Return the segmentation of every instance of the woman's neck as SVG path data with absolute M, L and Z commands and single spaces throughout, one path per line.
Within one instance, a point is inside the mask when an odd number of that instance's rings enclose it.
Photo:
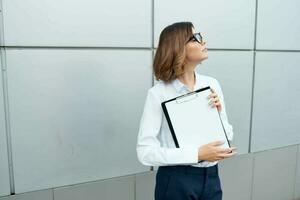
M 179 77 L 178 78 L 180 81 L 193 91 L 193 90 L 196 80 L 194 69 L 195 68 L 190 68 L 189 70 L 185 70 L 187 71 L 182 75 Z

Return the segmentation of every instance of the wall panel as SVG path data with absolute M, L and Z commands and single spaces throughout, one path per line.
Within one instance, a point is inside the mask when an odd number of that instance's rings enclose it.
M 119 50 L 39 49 L 9 49 L 7 53 L 8 83 L 9 91 L 12 141 L 16 193 L 54 187 L 95 180 L 132 174 L 149 170 L 149 167 L 142 166 L 138 161 L 136 155 L 136 139 L 138 132 L 138 126 L 147 89 L 151 86 L 152 78 L 150 65 L 151 61 L 151 52 L 134 50 L 128 51 Z
M 134 0 L 120 1 L 116 0 L 106 1 L 89 0 L 85 1 L 59 0 L 61 1 L 45 0 L 41 1 L 29 0 L 3 0 L 5 46 L 86 46 L 141 47 L 150 47 L 151 43 L 151 0 Z
M 252 152 L 286 146 L 300 143 L 300 133 L 299 135 L 300 126 L 299 122 L 300 116 L 300 105 L 297 100 L 300 98 L 300 86 L 299 82 L 300 72 L 299 66 L 300 60 L 300 52 L 257 52 L 256 55 L 255 80 L 254 90 L 253 113 L 251 148 Z
M 252 200 L 268 199 L 277 200 L 289 199 L 293 199 L 293 195 L 295 178 L 296 161 L 297 149 L 297 145 L 293 145 L 295 146 L 291 146 L 279 149 L 256 153 L 254 155 L 254 168 L 253 170 L 254 174 L 253 181 Z
M 300 25 L 299 21 L 300 5 L 300 0 L 287 0 L 283 2 L 279 0 L 258 0 L 258 9 L 257 32 L 257 48 L 260 49 L 300 50 Z
M 254 33 L 255 11 L 255 0 L 242 0 L 220 1 L 199 1 L 195 0 L 179 1 L 174 1 L 170 0 L 160 1 L 156 0 L 154 5 L 155 7 L 154 26 L 155 46 L 158 45 L 159 34 L 165 26 L 178 21 L 192 21 L 194 24 L 197 32 L 200 31 L 209 48 L 244 49 L 251 49 L 254 45 Z

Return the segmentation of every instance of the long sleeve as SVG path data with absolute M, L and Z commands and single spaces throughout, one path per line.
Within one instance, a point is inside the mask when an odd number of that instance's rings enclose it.
M 142 116 L 140 121 L 140 125 L 137 140 L 137 144 L 136 148 L 137 152 L 137 156 L 139 160 L 143 165 L 152 166 L 174 165 L 178 164 L 185 165 L 198 164 L 198 148 L 171 148 L 161 147 L 160 142 L 158 139 L 162 122 L 163 112 L 161 106 L 161 102 L 159 99 L 150 88 L 148 91 L 146 99 Z
M 215 85 L 215 89 L 220 99 L 220 102 L 222 106 L 222 108 L 220 112 L 220 116 L 223 124 L 224 126 L 225 132 L 226 130 L 227 136 L 229 141 L 232 142 L 234 134 L 233 131 L 233 126 L 228 122 L 228 118 L 226 112 L 226 107 L 224 97 L 221 86 L 220 86 L 219 82 L 215 79 L 216 83 Z

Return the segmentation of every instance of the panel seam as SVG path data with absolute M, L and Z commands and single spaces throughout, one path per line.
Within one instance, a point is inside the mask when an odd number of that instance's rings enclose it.
M 6 53 L 5 49 L 2 49 L 1 52 L 1 62 L 3 67 L 2 70 L 2 80 L 3 86 L 2 90 L 3 92 L 4 112 L 5 120 L 5 127 L 7 146 L 7 152 L 9 172 L 10 190 L 11 195 L 15 194 L 14 172 L 13 166 L 12 151 L 12 146 L 11 133 L 10 122 L 9 109 L 8 90 L 7 72 L 6 63 Z
M 256 59 L 256 51 L 257 33 L 257 25 L 258 7 L 258 0 L 256 0 L 255 3 L 255 15 L 254 32 L 254 43 L 253 48 L 254 46 L 253 58 L 252 75 L 252 83 L 251 100 L 251 104 L 250 121 L 250 125 L 249 130 L 250 128 L 249 135 L 248 152 L 249 153 L 251 153 L 252 149 L 252 134 L 253 118 L 254 96 L 255 78 Z

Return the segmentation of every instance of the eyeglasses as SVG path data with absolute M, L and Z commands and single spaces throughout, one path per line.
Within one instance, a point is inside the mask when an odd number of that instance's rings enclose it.
M 197 43 L 202 43 L 203 42 L 201 33 L 199 31 L 198 33 L 194 33 L 188 40 L 187 43 L 192 40 L 195 41 L 199 42 Z

